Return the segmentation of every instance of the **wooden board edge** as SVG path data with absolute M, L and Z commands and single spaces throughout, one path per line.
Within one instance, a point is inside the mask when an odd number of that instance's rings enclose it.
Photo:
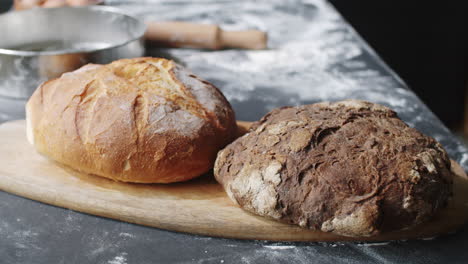
M 292 231 L 290 237 L 285 236 L 281 238 L 276 238 L 268 235 L 255 233 L 248 234 L 241 236 L 228 230 L 212 229 L 208 235 L 207 232 L 201 232 L 192 227 L 182 228 L 175 228 L 169 225 L 163 225 L 160 223 L 155 223 L 148 220 L 140 220 L 128 215 L 120 215 L 110 213 L 100 206 L 69 206 L 66 201 L 58 198 L 53 200 L 46 200 L 28 191 L 28 188 L 18 190 L 2 185 L 0 189 L 7 192 L 23 197 L 51 205 L 70 209 L 79 212 L 123 221 L 131 223 L 178 232 L 205 236 L 236 239 L 257 240 L 263 240 L 283 242 L 345 242 L 349 241 L 362 242 L 377 242 L 397 240 L 416 239 L 420 239 L 452 233 L 466 225 L 466 219 L 449 229 L 429 234 L 423 232 L 431 223 L 421 225 L 409 230 L 386 233 L 372 237 L 363 237 L 359 238 L 345 237 L 323 232 L 302 229 L 295 226 L 274 222 Z M 468 183 L 468 177 L 461 166 L 452 160 L 453 169 L 459 177 Z M 24 119 L 10 122 L 19 127 L 24 126 Z M 303 236 L 297 234 L 297 232 L 302 232 Z M 262 217 L 251 215 L 255 217 L 263 219 Z M 312 234 L 315 239 L 310 239 Z M 0 127 L 5 125 L 1 123 Z

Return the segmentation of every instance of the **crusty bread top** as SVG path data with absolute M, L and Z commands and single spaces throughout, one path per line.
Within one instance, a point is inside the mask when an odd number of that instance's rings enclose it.
M 383 232 L 407 228 L 426 221 L 446 205 L 451 192 L 452 177 L 450 161 L 446 152 L 437 141 L 408 126 L 390 108 L 356 99 L 332 103 L 326 102 L 317 104 L 275 109 L 253 124 L 249 133 L 239 138 L 219 152 L 214 169 L 215 177 L 224 187 L 229 196 L 244 208 L 255 213 L 313 229 L 349 236 L 370 236 Z
M 107 65 L 87 65 L 73 72 L 64 74 L 59 78 L 44 83 L 35 92 L 27 104 L 27 116 L 30 133 L 29 138 L 40 152 L 58 161 L 86 172 L 124 181 L 147 182 L 169 182 L 183 180 L 195 177 L 208 170 L 214 160 L 217 151 L 233 139 L 236 127 L 234 113 L 229 104 L 219 90 L 209 83 L 200 79 L 179 65 L 170 60 L 155 58 L 121 59 Z

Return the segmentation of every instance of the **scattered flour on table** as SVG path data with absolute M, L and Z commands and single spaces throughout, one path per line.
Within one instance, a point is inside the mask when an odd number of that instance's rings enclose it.
M 107 264 L 127 264 L 127 257 L 125 256 L 129 255 L 125 252 L 121 252 L 111 260 L 108 261 Z
M 11 224 L 5 221 L 0 221 L 0 239 L 10 241 L 18 251 L 14 252 L 18 255 L 16 256 L 21 256 L 22 254 L 31 250 L 41 250 L 40 244 L 38 240 L 39 233 L 31 229 L 18 229 L 18 227 Z
M 392 242 L 370 242 L 368 243 L 358 243 L 357 246 L 364 247 L 368 247 L 381 246 L 385 246 L 390 244 Z
M 437 238 L 437 236 L 433 236 L 435 237 L 431 237 L 421 238 L 421 240 L 428 241 L 429 241 L 433 240 Z
M 466 164 L 468 164 L 468 157 L 467 148 L 464 146 L 460 146 L 459 149 L 460 150 L 465 152 L 462 154 L 460 159 L 459 162 L 462 166 Z
M 265 245 L 264 248 L 266 248 L 274 250 L 280 250 L 296 248 L 296 246 L 292 245 Z
M 80 213 L 70 210 L 68 210 L 65 217 L 65 221 L 61 222 L 59 226 L 57 226 L 57 230 L 58 229 L 60 233 L 70 233 L 80 231 L 82 227 L 81 223 L 83 219 L 83 215 Z
M 115 250 L 120 247 L 122 239 L 118 239 L 113 243 L 109 243 L 109 241 L 112 241 L 111 234 L 107 231 L 103 231 L 105 232 L 99 232 L 93 233 L 93 235 L 89 237 L 87 245 L 87 248 L 89 248 L 89 250 L 87 254 L 89 257 L 94 257 L 98 255 L 106 252 Z
M 132 234 L 124 232 L 122 232 L 118 235 L 121 237 L 128 238 L 133 238 L 136 237 Z

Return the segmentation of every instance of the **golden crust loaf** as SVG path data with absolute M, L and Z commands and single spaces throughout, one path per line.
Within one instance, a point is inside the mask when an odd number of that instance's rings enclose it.
M 231 106 L 219 90 L 208 82 L 200 79 L 173 61 L 157 58 L 136 58 L 119 60 L 107 65 L 98 65 L 90 64 L 42 84 L 35 92 L 26 105 L 26 110 L 29 140 L 39 152 L 58 162 L 69 166 L 80 171 L 126 182 L 155 183 L 165 183 L 183 181 L 199 176 L 212 168 L 217 152 L 234 139 L 236 130 L 235 116 Z

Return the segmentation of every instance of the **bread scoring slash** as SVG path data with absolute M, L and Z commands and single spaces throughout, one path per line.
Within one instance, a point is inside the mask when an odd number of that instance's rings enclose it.
M 446 152 L 437 141 L 408 126 L 389 108 L 368 102 L 355 100 L 348 100 L 340 102 L 278 108 L 269 113 L 253 125 L 249 132 L 229 145 L 218 154 L 214 170 L 217 181 L 221 183 L 231 199 L 250 212 L 307 228 L 353 237 L 372 236 L 382 232 L 405 229 L 427 221 L 446 205 L 452 190 L 452 176 L 450 160 Z
M 89 64 L 73 72 L 64 74 L 59 78 L 45 82 L 34 93 L 26 105 L 28 138 L 39 152 L 50 158 L 80 171 L 126 182 L 155 183 L 165 183 L 183 181 L 199 176 L 212 168 L 217 152 L 234 139 L 236 131 L 235 115 L 229 103 L 218 89 L 208 82 L 201 79 L 173 61 L 159 58 L 136 58 L 119 60 L 106 65 Z

